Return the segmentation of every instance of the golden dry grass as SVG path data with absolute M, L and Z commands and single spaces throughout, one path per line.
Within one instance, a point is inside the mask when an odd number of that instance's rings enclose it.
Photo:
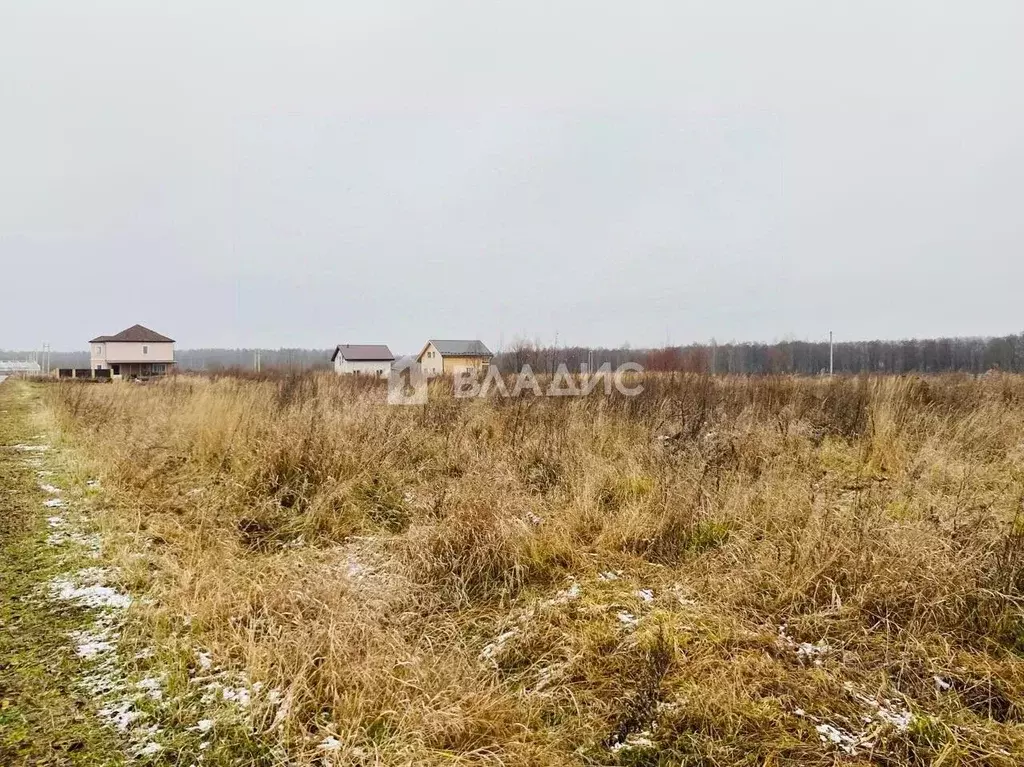
M 320 375 L 276 381 L 176 378 L 144 386 L 53 386 L 50 397 L 68 439 L 100 474 L 111 499 L 102 521 L 126 575 L 154 601 L 138 615 L 139 629 L 166 643 L 196 643 L 285 695 L 281 711 L 255 705 L 250 716 L 258 738 L 286 748 L 298 764 L 325 758 L 316 745 L 329 733 L 340 740 L 336 764 L 714 764 L 1017 764 L 1024 756 L 1024 623 L 1024 377 L 847 379 L 647 377 L 642 396 L 455 401 L 438 385 L 424 408 L 388 407 L 377 384 Z M 853 753 L 825 740 L 834 731 L 857 738 Z

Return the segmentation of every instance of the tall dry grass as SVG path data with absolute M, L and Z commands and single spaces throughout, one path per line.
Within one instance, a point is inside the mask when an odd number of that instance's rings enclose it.
M 175 378 L 144 386 L 55 386 L 50 397 L 68 437 L 96 465 L 112 498 L 103 523 L 120 545 L 121 564 L 154 600 L 144 619 L 156 635 L 191 637 L 286 695 L 279 720 L 252 714 L 262 737 L 287 746 L 298 761 L 315 758 L 315 742 L 328 731 L 343 741 L 338 764 L 831 764 L 835 762 L 1014 764 L 1024 753 L 1024 622 L 1024 377 L 807 379 L 648 375 L 642 396 L 455 400 L 437 383 L 426 407 L 387 407 L 378 383 L 316 375 L 278 380 Z M 864 722 L 866 699 L 895 701 L 914 715 L 909 726 Z M 816 727 L 825 724 L 850 732 L 871 729 L 852 757 L 822 740 Z

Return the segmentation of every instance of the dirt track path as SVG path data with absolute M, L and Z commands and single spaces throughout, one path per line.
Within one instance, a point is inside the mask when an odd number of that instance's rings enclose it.
M 119 746 L 110 730 L 95 717 L 93 703 L 80 686 L 81 664 L 68 637 L 89 621 L 81 610 L 56 603 L 49 598 L 50 584 L 69 564 L 47 540 L 54 532 L 47 520 L 54 511 L 44 504 L 54 493 L 41 487 L 58 482 L 51 474 L 53 458 L 45 440 L 38 433 L 39 394 L 23 382 L 0 382 L 0 766 L 15 767 L 22 765 L 116 765 L 124 763 Z

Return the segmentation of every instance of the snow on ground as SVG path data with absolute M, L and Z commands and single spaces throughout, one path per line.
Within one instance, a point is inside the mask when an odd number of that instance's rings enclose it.
M 854 756 L 861 750 L 870 750 L 875 746 L 874 740 L 880 728 L 888 726 L 901 733 L 906 732 L 912 724 L 915 718 L 902 702 L 884 698 L 875 699 L 858 691 L 848 682 L 845 686 L 848 695 L 864 707 L 863 728 L 855 732 L 847 728 L 811 715 L 799 708 L 793 711 L 794 716 L 807 718 L 813 723 L 822 743 L 833 746 L 847 755 Z
M 621 623 L 628 628 L 634 628 L 639 622 L 639 618 L 630 612 L 623 610 L 617 613 L 616 616 L 620 623 Z
M 98 558 L 101 547 L 101 540 L 99 536 L 94 534 L 83 534 L 76 531 L 67 531 L 59 529 L 49 535 L 46 540 L 47 544 L 53 547 L 75 546 L 81 549 L 90 558 Z
M 291 707 L 291 697 L 276 689 L 265 690 L 263 683 L 251 681 L 245 673 L 227 671 L 215 665 L 211 652 L 199 651 L 189 674 L 188 689 L 169 692 L 166 675 L 154 671 L 137 680 L 130 679 L 128 660 L 146 661 L 158 655 L 153 647 L 134 648 L 130 658 L 125 658 L 122 639 L 127 612 L 138 601 L 117 586 L 118 572 L 112 568 L 71 566 L 83 557 L 99 559 L 102 543 L 99 535 L 82 530 L 86 517 L 75 502 L 73 492 L 70 500 L 53 496 L 43 503 L 46 508 L 61 509 L 60 515 L 48 516 L 47 546 L 60 549 L 59 560 L 68 563 L 68 570 L 47 582 L 42 596 L 62 606 L 73 606 L 85 612 L 83 626 L 68 635 L 81 666 L 79 685 L 96 704 L 98 718 L 125 737 L 127 762 L 150 758 L 164 750 L 167 738 L 156 721 L 163 711 L 174 710 L 177 719 L 185 706 L 193 706 L 205 699 L 210 709 L 196 712 L 196 725 L 182 728 L 208 736 L 216 732 L 215 717 L 226 715 L 237 726 L 239 714 L 245 719 L 246 713 L 257 701 L 270 709 L 276 727 L 283 723 Z M 22 444 L 11 447 L 25 454 L 20 461 L 36 470 L 40 489 L 51 496 L 64 495 L 62 489 L 44 480 L 55 473 L 46 467 L 48 446 Z M 352 578 L 362 579 L 374 574 L 372 567 L 350 567 Z M 197 745 L 201 752 L 211 746 L 209 738 Z M 99 489 L 99 480 L 88 480 L 88 489 Z
M 82 607 L 98 609 L 125 609 L 131 605 L 132 598 L 112 587 L 96 583 L 88 585 L 80 585 L 72 578 L 57 578 L 50 582 L 51 593 L 54 599 L 70 602 Z
M 572 583 L 569 589 L 557 593 L 554 598 L 545 601 L 541 604 L 546 607 L 567 604 L 578 599 L 582 593 L 582 589 L 578 583 Z
M 649 731 L 631 735 L 623 741 L 612 746 L 610 750 L 614 753 L 618 753 L 624 751 L 635 750 L 652 749 L 656 746 Z
M 484 647 L 483 651 L 480 654 L 480 660 L 492 661 L 503 652 L 505 644 L 519 633 L 519 628 L 514 628 L 497 637 L 494 641 Z
M 792 650 L 802 662 L 809 662 L 816 666 L 822 666 L 822 658 L 834 650 L 827 642 L 823 640 L 816 643 L 798 642 L 788 634 L 786 624 L 781 624 L 778 629 L 778 637 L 777 642 L 780 647 L 784 649 Z

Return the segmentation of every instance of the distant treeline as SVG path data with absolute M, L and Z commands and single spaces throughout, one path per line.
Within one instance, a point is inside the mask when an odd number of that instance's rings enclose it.
M 529 364 L 535 372 L 552 372 L 562 363 L 575 372 L 591 361 L 596 367 L 608 362 L 614 366 L 633 361 L 650 370 L 746 374 L 789 373 L 813 375 L 829 370 L 829 342 L 785 341 L 772 344 L 754 343 L 696 344 L 658 349 L 555 348 L 519 340 L 495 356 L 494 362 L 505 373 Z M 995 368 L 1009 372 L 1024 372 L 1024 333 L 993 338 L 950 338 L 891 341 L 837 342 L 834 347 L 834 368 L 836 373 L 932 373 L 955 372 L 982 373 Z M 186 349 L 175 352 L 179 370 L 217 371 L 255 368 L 256 349 Z M 329 368 L 332 349 L 281 349 L 259 351 L 262 370 L 279 369 L 300 371 Z M 88 368 L 89 352 L 50 353 L 50 368 Z M 0 360 L 35 360 L 36 352 L 0 352 Z
M 506 373 L 529 363 L 535 371 L 551 372 L 564 362 L 570 371 L 576 371 L 589 362 L 596 366 L 609 362 L 614 367 L 627 362 L 636 362 L 649 370 L 662 371 L 710 372 L 716 374 L 748 374 L 787 373 L 813 375 L 829 371 L 829 346 L 828 342 L 785 341 L 773 344 L 744 343 L 700 344 L 659 349 L 625 349 L 545 348 L 529 342 L 517 342 L 508 350 L 496 356 L 495 363 Z M 954 372 L 982 373 L 995 368 L 1009 372 L 1024 372 L 1024 334 L 994 338 L 952 338 L 892 341 L 844 342 L 834 344 L 834 369 L 836 373 L 931 373 Z

